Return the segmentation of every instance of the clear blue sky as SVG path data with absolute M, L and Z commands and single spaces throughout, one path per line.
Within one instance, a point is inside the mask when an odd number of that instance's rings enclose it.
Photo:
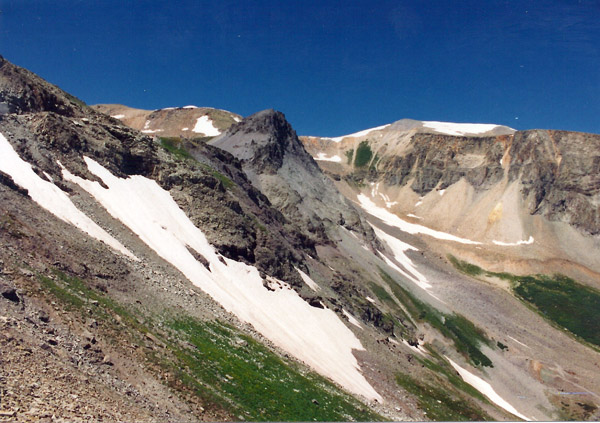
M 0 0 L 0 53 L 14 63 L 27 68 L 89 103 L 119 103 L 149 109 L 190 104 L 223 108 L 246 116 L 267 107 L 283 111 L 299 134 L 335 136 L 407 118 L 461 122 L 500 123 L 519 129 L 552 128 L 600 133 L 600 2 L 596 0 L 503 0 L 412 0 L 408 1 L 344 0 L 167 1 L 137 0 Z

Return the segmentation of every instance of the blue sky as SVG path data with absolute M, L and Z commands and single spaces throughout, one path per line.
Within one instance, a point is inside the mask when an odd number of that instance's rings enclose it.
M 0 54 L 14 63 L 27 68 L 89 103 L 119 103 L 147 109 L 194 104 L 227 109 L 245 116 L 268 107 L 283 111 L 299 134 L 335 136 L 407 118 L 461 122 L 498 123 L 519 129 L 548 128 L 600 133 L 600 2 L 596 0 L 471 1 L 442 0 L 386 1 L 346 0 L 164 1 L 142 0 L 0 0 Z

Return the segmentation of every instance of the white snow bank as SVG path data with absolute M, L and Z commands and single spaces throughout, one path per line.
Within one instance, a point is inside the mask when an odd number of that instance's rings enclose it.
M 433 129 L 438 132 L 450 135 L 460 136 L 470 134 L 480 134 L 491 131 L 499 126 L 495 124 L 480 124 L 460 123 L 456 123 L 432 121 L 423 121 L 423 127 Z
M 407 214 L 408 217 L 410 217 L 418 219 L 423 220 L 423 217 L 421 217 L 411 213 Z
M 197 106 L 193 105 L 188 105 L 186 106 L 181 107 L 184 109 L 194 109 L 198 108 Z
M 518 412 L 514 407 L 497 394 L 490 384 L 472 373 L 461 367 L 446 356 L 445 357 L 459 374 L 464 381 L 476 389 L 497 405 L 512 414 L 526 421 L 531 421 L 531 419 Z
M 315 160 L 321 161 L 325 161 L 338 162 L 338 163 L 342 161 L 341 157 L 337 155 L 332 156 L 328 156 L 324 153 L 319 153 L 317 157 L 314 157 Z
M 330 138 L 324 138 L 335 142 L 339 142 L 346 138 L 350 137 L 351 138 L 356 138 L 364 136 L 370 133 L 370 132 L 384 129 L 389 126 L 391 125 L 389 124 L 385 124 L 387 125 L 384 125 L 368 129 L 351 134 L 338 137 Z
M 418 251 L 418 249 L 386 233 L 380 229 L 372 225 L 371 225 L 377 237 L 384 241 L 388 246 L 394 255 L 394 259 L 408 270 L 409 274 L 398 267 L 390 260 L 382 254 L 386 263 L 423 289 L 428 290 L 432 286 L 427 280 L 417 269 L 405 252 L 409 250 Z
M 182 131 L 187 131 L 190 129 L 187 127 L 183 128 L 182 127 Z
M 30 197 L 39 205 L 62 220 L 78 228 L 92 237 L 105 243 L 115 250 L 134 260 L 139 260 L 129 250 L 94 222 L 74 205 L 66 193 L 52 183 L 38 176 L 33 170 L 30 164 L 22 160 L 5 137 L 0 133 L 0 170 L 11 176 L 16 184 L 27 189 Z
M 348 312 L 344 309 L 342 309 L 343 314 L 347 317 L 350 323 L 356 326 L 361 329 L 363 329 L 363 328 L 359 321 L 355 318 Z
M 467 244 L 479 245 L 482 243 L 462 238 L 443 232 L 434 230 L 421 225 L 407 222 L 401 219 L 396 215 L 383 208 L 377 206 L 373 201 L 361 193 L 358 197 L 359 202 L 362 208 L 368 213 L 380 219 L 390 226 L 395 226 L 403 231 L 411 234 L 415 234 L 419 233 L 443 240 L 447 240 Z
M 123 114 L 116 114 L 118 115 L 113 115 L 110 117 L 118 119 L 122 119 L 126 116 Z
M 305 273 L 301 270 L 295 267 L 302 279 L 313 291 L 317 292 L 321 289 L 319 285 L 315 282 Z
M 275 344 L 304 362 L 320 373 L 332 379 L 350 391 L 368 398 L 383 401 L 381 397 L 364 378 L 352 350 L 363 350 L 361 343 L 332 310 L 312 307 L 285 283 L 269 278 L 276 290 L 271 291 L 264 287 L 258 270 L 254 267 L 220 256 L 179 207 L 168 192 L 164 190 L 154 181 L 138 175 L 124 179 L 118 178 L 87 156 L 85 160 L 91 172 L 101 178 L 108 188 L 103 188 L 99 183 L 72 176 L 71 179 L 91 194 L 114 216 L 123 222 L 160 256 L 175 266 L 193 283 L 242 320 L 251 324 L 261 333 Z M 210 271 L 196 260 L 188 249 L 197 251 L 209 262 Z
M 533 244 L 534 240 L 534 236 L 530 236 L 527 240 L 522 240 L 512 243 L 508 243 L 500 241 L 493 240 L 492 242 L 497 245 L 502 246 L 511 246 L 528 245 Z
M 146 129 L 141 131 L 142 133 L 151 134 L 161 132 L 163 132 L 163 129 L 149 130 L 151 129 Z
M 213 122 L 207 114 L 198 118 L 194 127 L 192 131 L 196 133 L 201 133 L 207 136 L 216 136 L 221 134 L 221 132 L 218 128 L 214 127 Z

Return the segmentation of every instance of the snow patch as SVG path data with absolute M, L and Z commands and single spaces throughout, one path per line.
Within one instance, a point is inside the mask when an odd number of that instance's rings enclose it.
M 347 317 L 349 322 L 354 325 L 361 329 L 363 329 L 363 328 L 359 321 L 355 318 L 348 312 L 344 309 L 342 309 L 343 314 Z
M 187 131 L 190 129 L 187 127 L 183 128 L 182 127 L 182 131 Z
M 424 351 L 417 347 L 410 344 L 405 340 L 403 338 L 402 343 L 407 346 L 412 350 L 418 353 L 423 356 L 426 356 L 426 354 Z
M 295 267 L 295 268 L 300 275 L 302 279 L 313 291 L 317 292 L 321 289 L 319 285 L 315 282 L 305 273 L 301 270 Z
M 140 132 L 150 134 L 154 133 L 163 132 L 163 129 L 159 129 L 153 130 L 145 129 L 147 130 L 143 130 Z
M 241 120 L 241 119 L 237 117 L 233 117 L 233 120 L 236 122 L 240 122 Z
M 391 125 L 389 124 L 385 124 L 387 125 L 384 125 L 368 129 L 351 134 L 338 137 L 330 138 L 324 138 L 333 141 L 337 143 L 341 141 L 345 138 L 356 138 L 364 136 L 370 133 L 370 132 L 384 129 L 389 126 Z
M 118 115 L 113 115 L 110 117 L 117 119 L 122 119 L 126 116 L 123 114 L 116 114 Z
M 11 176 L 16 184 L 28 190 L 29 195 L 33 201 L 60 219 L 76 227 L 96 239 L 105 243 L 115 250 L 132 259 L 138 261 L 137 257 L 75 206 L 66 193 L 52 183 L 45 180 L 36 174 L 29 163 L 21 159 L 6 138 L 0 133 L 0 170 Z
M 408 216 L 406 217 L 410 217 L 422 220 L 424 218 L 419 216 L 418 216 L 411 213 L 410 213 L 406 215 Z
M 534 238 L 535 237 L 531 236 L 526 240 L 522 240 L 512 243 L 508 243 L 500 241 L 493 240 L 492 242 L 496 245 L 503 246 L 513 246 L 526 245 L 530 245 L 534 243 Z
M 322 161 L 338 162 L 338 163 L 342 161 L 341 157 L 337 155 L 332 156 L 328 156 L 324 153 L 319 153 L 317 157 L 313 157 L 315 160 Z
M 446 305 L 446 302 L 442 300 L 430 291 L 431 285 L 424 275 L 421 274 L 416 268 L 412 261 L 408 258 L 404 252 L 408 250 L 412 250 L 419 251 L 416 248 L 398 239 L 371 225 L 377 236 L 387 244 L 394 254 L 395 260 L 403 265 L 408 271 L 408 272 L 402 269 L 380 251 L 379 252 L 386 264 L 427 292 L 431 296 L 440 302 Z
M 197 106 L 193 105 L 188 105 L 186 106 L 181 107 L 184 109 L 194 109 L 198 108 Z
M 160 256 L 175 266 L 195 285 L 204 291 L 241 320 L 250 323 L 261 333 L 275 344 L 306 363 L 318 372 L 332 379 L 350 391 L 381 402 L 382 398 L 365 379 L 353 354 L 352 350 L 364 350 L 360 342 L 332 310 L 312 307 L 285 283 L 270 277 L 269 282 L 278 281 L 278 289 L 271 291 L 264 287 L 259 272 L 255 267 L 220 256 L 208 242 L 205 236 L 189 219 L 169 194 L 154 181 L 138 175 L 124 179 L 118 178 L 92 159 L 85 157 L 89 170 L 106 184 L 107 190 L 98 183 L 73 176 L 72 180 L 92 195 L 114 216 L 123 222 Z M 188 249 L 193 249 L 208 261 L 210 271 L 194 258 Z
M 456 123 L 432 121 L 423 121 L 423 127 L 435 130 L 440 133 L 451 135 L 459 136 L 471 134 L 481 134 L 490 131 L 500 126 L 495 124 L 480 124 L 460 123 Z
M 497 405 L 512 414 L 526 421 L 531 421 L 531 419 L 518 412 L 514 407 L 496 393 L 490 384 L 472 373 L 461 367 L 446 356 L 445 357 L 459 374 L 464 381 L 476 389 Z
M 201 133 L 207 136 L 216 136 L 221 134 L 221 132 L 218 128 L 214 127 L 213 122 L 207 114 L 198 118 L 196 122 L 195 127 L 191 130 L 196 133 Z
M 439 239 L 452 241 L 467 244 L 479 245 L 482 243 L 462 238 L 443 232 L 431 229 L 424 226 L 404 221 L 396 215 L 383 208 L 379 207 L 366 196 L 362 194 L 358 194 L 358 199 L 361 206 L 366 212 L 382 220 L 387 224 L 398 228 L 405 232 L 412 234 L 424 234 Z
M 520 344 L 520 345 L 525 347 L 529 349 L 531 349 L 530 347 L 514 338 L 510 336 L 507 337 L 509 338 L 518 344 Z
M 443 196 L 446 190 L 447 189 L 443 189 L 439 191 L 439 195 L 442 196 Z
M 375 303 L 375 300 L 372 298 L 368 296 L 367 295 L 366 300 L 372 303 Z

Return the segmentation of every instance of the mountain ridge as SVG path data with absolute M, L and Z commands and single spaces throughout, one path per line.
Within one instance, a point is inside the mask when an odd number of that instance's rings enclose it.
M 527 231 L 545 222 L 539 214 L 515 227 L 511 210 L 524 211 L 519 184 L 524 176 L 544 173 L 529 160 L 538 148 L 554 145 L 546 139 L 527 138 L 515 177 L 481 169 L 503 168 L 505 134 L 495 138 L 421 134 L 422 154 L 403 168 L 402 148 L 413 146 L 412 137 L 395 137 L 389 157 L 369 139 L 357 137 L 336 144 L 356 149 L 346 162 L 315 161 L 311 144 L 302 143 L 283 114 L 269 109 L 235 123 L 211 141 L 180 137 L 163 137 L 126 127 L 120 121 L 70 101 L 62 91 L 27 73 L 15 82 L 12 71 L 0 76 L 0 102 L 12 107 L 19 84 L 34 84 L 39 92 L 27 106 L 0 115 L 1 143 L 8 153 L 0 158 L 0 240 L 5 247 L 0 252 L 0 315 L 3 371 L 3 410 L 20 420 L 56 413 L 71 419 L 83 419 L 86 407 L 97 417 L 138 419 L 217 420 L 305 419 L 332 420 L 515 419 L 597 418 L 598 408 L 592 396 L 561 397 L 575 388 L 593 393 L 598 388 L 596 350 L 560 327 L 553 326 L 494 277 L 474 278 L 454 268 L 462 260 L 495 262 L 503 272 L 512 262 L 503 255 L 506 250 L 524 262 L 534 261 L 541 248 L 557 247 L 543 238 L 528 244 Z M 493 226 L 496 220 L 523 244 L 508 246 L 466 241 L 478 233 L 445 228 L 442 216 L 466 219 L 468 214 L 452 213 L 453 197 Z M 100 395 L 92 396 L 85 384 L 61 385 L 61 393 L 52 388 L 61 375 L 43 376 L 36 360 L 52 369 L 62 367 L 71 380 L 86 380 Z M 35 379 L 45 404 L 39 407 L 16 388 L 27 376 Z M 423 207 L 422 222 L 405 225 L 403 207 Z M 98 232 L 81 224 L 83 215 L 121 245 L 98 241 Z M 75 217 L 55 208 L 57 199 L 73 204 Z M 64 103 L 61 108 L 42 100 L 50 94 Z M 65 407 L 65 395 L 77 395 L 74 407 Z M 566 237 L 574 236 L 569 223 L 560 223 Z M 537 202 L 535 177 L 528 195 Z M 323 382 L 308 369 L 316 370 L 333 382 Z M 250 398 L 244 390 L 260 386 Z M 571 242 L 574 254 L 586 252 Z M 593 243 L 593 236 L 580 235 L 582 240 Z M 556 251 L 555 257 L 568 257 L 565 251 Z M 497 210 L 498 195 L 506 206 Z M 463 200 L 492 198 L 481 203 Z

